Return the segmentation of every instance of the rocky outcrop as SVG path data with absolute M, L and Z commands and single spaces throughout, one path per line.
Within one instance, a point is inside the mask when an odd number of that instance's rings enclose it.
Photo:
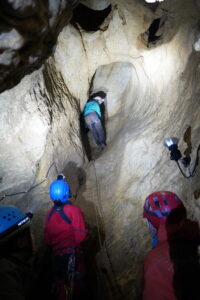
M 12 87 L 18 83 L 21 79 L 25 75 L 40 67 L 46 58 L 51 54 L 56 42 L 59 33 L 63 26 L 67 24 L 71 18 L 73 7 L 79 2 L 75 0 L 60 0 L 39 1 L 35 0 L 23 1 L 24 0 L 14 1 L 2 0 L 0 4 L 0 16 L 1 20 L 0 39 L 0 92 Z

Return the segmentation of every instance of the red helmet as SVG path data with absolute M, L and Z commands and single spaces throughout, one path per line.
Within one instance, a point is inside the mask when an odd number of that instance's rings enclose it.
M 146 198 L 144 206 L 143 217 L 148 219 L 152 224 L 154 227 L 158 228 L 160 224 L 166 223 L 167 217 L 169 221 L 169 216 L 174 216 L 177 220 L 181 215 L 181 218 L 186 216 L 186 210 L 182 202 L 178 197 L 177 195 L 169 191 L 159 191 L 151 194 Z

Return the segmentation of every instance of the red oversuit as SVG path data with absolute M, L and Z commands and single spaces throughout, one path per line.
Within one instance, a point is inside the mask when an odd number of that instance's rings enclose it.
M 184 219 L 177 224 L 168 224 L 166 223 L 159 226 L 158 231 L 158 243 L 155 248 L 150 251 L 145 258 L 144 265 L 144 281 L 143 300 L 175 300 L 179 299 L 190 300 L 195 300 L 200 299 L 199 282 L 199 274 L 198 250 L 197 252 L 199 241 L 199 229 L 198 224 L 187 219 Z
M 86 228 L 84 218 L 82 212 L 80 208 L 71 204 L 67 204 L 63 206 L 63 211 L 65 215 L 70 219 L 70 223 L 63 219 L 59 212 L 57 210 L 51 215 L 53 208 L 48 211 L 46 219 L 44 236 L 46 244 L 52 247 L 53 253 L 56 254 L 68 253 L 72 251 L 70 251 L 70 247 L 77 247 L 78 251 L 80 244 L 88 239 L 88 232 Z
M 53 264 L 54 281 L 57 282 L 59 279 L 59 294 L 57 299 L 62 300 L 66 299 L 66 294 L 65 289 L 63 284 L 67 267 L 66 263 L 66 257 L 70 258 L 69 255 L 75 255 L 75 262 L 74 269 L 76 276 L 74 279 L 74 283 L 73 294 L 78 296 L 85 293 L 85 288 L 84 284 L 85 272 L 83 252 L 81 248 L 81 244 L 88 239 L 88 232 L 86 228 L 84 218 L 81 209 L 78 207 L 73 205 L 68 200 L 67 204 L 62 205 L 53 207 L 48 211 L 46 219 L 44 236 L 46 244 L 52 248 L 54 261 Z

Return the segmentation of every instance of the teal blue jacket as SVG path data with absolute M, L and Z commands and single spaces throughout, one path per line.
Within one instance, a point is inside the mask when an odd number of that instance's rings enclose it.
M 100 118 L 101 118 L 101 113 L 100 106 L 98 102 L 94 100 L 90 100 L 92 101 L 87 102 L 85 106 L 83 111 L 83 115 L 85 116 L 90 113 L 94 112 L 97 113 Z

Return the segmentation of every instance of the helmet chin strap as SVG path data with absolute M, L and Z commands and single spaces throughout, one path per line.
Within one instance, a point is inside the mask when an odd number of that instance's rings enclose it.
M 146 222 L 151 236 L 153 237 L 157 235 L 157 231 L 156 227 L 153 226 L 151 222 L 147 219 L 146 218 Z

